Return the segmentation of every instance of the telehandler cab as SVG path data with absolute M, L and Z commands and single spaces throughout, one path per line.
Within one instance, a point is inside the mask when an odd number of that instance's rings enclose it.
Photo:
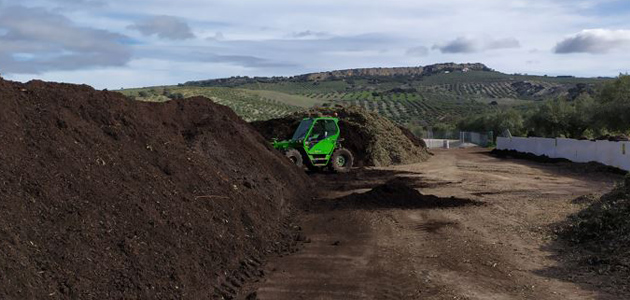
M 284 152 L 289 159 L 298 166 L 306 165 L 310 170 L 320 170 L 324 168 L 328 168 L 338 172 L 348 172 L 352 166 L 354 158 L 350 151 L 341 147 L 340 130 L 338 125 L 339 119 L 334 117 L 317 117 L 315 118 L 304 118 L 301 122 L 290 140 L 282 141 L 273 141 L 273 147 Z

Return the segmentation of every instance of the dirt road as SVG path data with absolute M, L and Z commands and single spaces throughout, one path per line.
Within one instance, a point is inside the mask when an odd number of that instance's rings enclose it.
M 551 226 L 581 208 L 571 200 L 585 194 L 601 194 L 612 188 L 615 176 L 601 173 L 595 174 L 566 170 L 559 166 L 516 160 L 503 160 L 489 156 L 486 150 L 476 149 L 458 150 L 438 150 L 435 156 L 426 163 L 383 169 L 369 169 L 346 175 L 311 175 L 321 181 L 322 197 L 313 200 L 310 208 L 301 216 L 304 233 L 308 240 L 301 251 L 292 255 L 273 259 L 267 264 L 266 277 L 255 287 L 258 299 L 618 299 L 622 297 L 606 277 L 594 274 L 570 261 L 570 247 L 552 239 Z M 446 197 L 452 196 L 480 201 L 485 204 L 450 208 L 413 209 L 408 207 L 343 205 L 344 196 L 354 192 L 364 192 L 396 176 L 411 177 L 415 186 L 423 193 Z

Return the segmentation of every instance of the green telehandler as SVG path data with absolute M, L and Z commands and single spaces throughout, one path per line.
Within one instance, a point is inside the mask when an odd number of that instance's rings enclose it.
M 334 117 L 316 117 L 314 118 L 304 118 L 300 123 L 290 140 L 282 141 L 273 140 L 273 147 L 281 151 L 294 163 L 298 166 L 306 165 L 311 170 L 316 171 L 328 168 L 337 172 L 348 172 L 352 166 L 354 159 L 352 153 L 347 149 L 341 147 L 340 130 L 338 125 L 339 119 Z

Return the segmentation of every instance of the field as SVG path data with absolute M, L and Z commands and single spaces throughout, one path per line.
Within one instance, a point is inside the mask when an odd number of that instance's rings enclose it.
M 421 76 L 359 76 L 339 78 L 332 77 L 321 81 L 312 81 L 293 78 L 252 78 L 242 77 L 186 83 L 174 86 L 124 90 L 123 94 L 145 101 L 165 101 L 171 98 L 197 96 L 205 96 L 236 111 L 240 116 L 249 121 L 276 118 L 300 110 L 315 106 L 356 105 L 378 113 L 400 124 L 420 124 L 424 126 L 430 126 L 440 123 L 453 123 L 464 117 L 509 107 L 528 107 L 546 99 L 554 99 L 560 97 L 573 97 L 577 88 L 581 84 L 583 90 L 589 91 L 606 79 L 537 76 L 506 74 L 494 71 L 440 71 Z
M 423 94 L 419 93 L 392 93 L 380 94 L 375 92 L 365 91 L 290 94 L 279 91 L 269 90 L 255 90 L 215 87 L 155 87 L 151 88 L 126 90 L 122 93 L 141 101 L 162 102 L 171 99 L 166 95 L 179 95 L 183 97 L 204 96 L 217 103 L 228 106 L 247 121 L 260 120 L 275 118 L 300 110 L 318 105 L 356 105 L 378 113 L 398 123 L 402 124 L 412 121 L 422 121 L 428 124 L 455 119 L 469 113 L 479 113 L 493 109 L 483 98 L 468 101 L 463 97 L 450 97 L 446 94 L 429 91 Z M 501 101 L 505 105 L 512 105 L 520 101 Z
M 184 98 L 196 96 L 204 96 L 216 103 L 228 106 L 246 121 L 263 120 L 280 117 L 305 108 L 314 105 L 314 101 L 306 97 L 295 95 L 291 95 L 273 91 L 254 91 L 250 90 L 229 88 L 179 87 L 174 86 L 172 87 L 157 87 L 125 90 L 121 93 L 141 101 L 160 102 L 167 101 L 173 98 Z

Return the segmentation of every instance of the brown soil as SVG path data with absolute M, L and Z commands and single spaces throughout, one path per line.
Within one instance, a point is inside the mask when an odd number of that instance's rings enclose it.
M 388 208 L 403 208 L 412 209 L 457 207 L 469 205 L 480 205 L 483 203 L 478 201 L 453 197 L 440 197 L 433 195 L 425 195 L 419 192 L 414 186 L 415 180 L 408 177 L 396 177 L 388 181 L 371 189 L 370 191 L 363 193 L 356 193 L 337 199 L 335 203 L 339 206 L 345 208 L 351 207 L 359 209 Z
M 322 193 L 300 217 L 306 241 L 303 250 L 291 255 L 272 259 L 267 266 L 264 280 L 249 288 L 260 299 L 548 299 L 629 299 L 628 280 L 617 273 L 599 272 L 584 267 L 584 262 L 572 255 L 573 247 L 555 238 L 554 225 L 583 208 L 585 204 L 573 204 L 572 199 L 585 194 L 600 195 L 610 190 L 621 177 L 610 173 L 568 169 L 562 164 L 546 164 L 522 160 L 506 160 L 490 156 L 486 150 L 472 149 L 435 150 L 435 156 L 426 163 L 383 168 L 361 169 L 352 174 L 312 175 Z M 420 188 L 422 192 L 444 199 L 469 199 L 485 204 L 448 207 L 427 207 L 411 208 L 396 199 L 422 199 L 419 192 L 410 191 L 409 187 Z M 357 198 L 367 202 L 369 210 L 357 204 L 343 206 L 348 200 Z M 401 205 L 388 205 L 390 201 Z
M 629 172 L 624 170 L 597 162 L 580 163 L 576 163 L 564 158 L 551 158 L 545 155 L 537 155 L 530 153 L 525 153 L 512 150 L 502 150 L 494 149 L 489 153 L 499 158 L 518 159 L 522 159 L 544 163 L 557 164 L 563 168 L 577 170 L 584 172 L 600 172 L 613 173 L 621 175 L 627 174 Z
M 608 134 L 596 138 L 595 140 L 599 140 L 618 141 L 630 141 L 630 138 L 627 136 L 622 134 L 620 135 L 608 135 Z
M 584 196 L 574 199 L 573 203 L 586 205 L 584 209 L 573 215 L 565 222 L 560 223 L 558 227 L 561 236 L 572 243 L 574 250 L 573 255 L 586 263 L 586 267 L 594 272 L 603 273 L 615 273 L 620 275 L 621 285 L 630 282 L 630 218 L 630 175 L 627 175 L 622 183 L 617 186 L 610 192 L 600 198 Z
M 0 299 L 113 299 L 130 298 L 159 299 L 232 297 L 247 278 L 258 276 L 260 265 L 269 252 L 291 252 L 292 231 L 286 217 L 292 205 L 307 187 L 307 177 L 279 154 L 271 151 L 265 140 L 248 124 L 229 109 L 200 97 L 157 104 L 131 101 L 118 93 L 96 91 L 90 87 L 35 81 L 23 84 L 0 80 L 0 257 Z
M 309 116 L 338 114 L 342 141 L 342 146 L 349 149 L 353 154 L 355 159 L 355 166 L 384 166 L 414 163 L 425 161 L 430 156 L 423 141 L 415 136 L 409 130 L 404 130 L 387 119 L 360 107 L 352 106 L 348 107 L 322 108 L 298 113 L 278 119 L 252 122 L 253 126 L 264 136 L 270 140 L 274 138 L 282 140 L 291 138 L 295 130 L 302 119 Z

